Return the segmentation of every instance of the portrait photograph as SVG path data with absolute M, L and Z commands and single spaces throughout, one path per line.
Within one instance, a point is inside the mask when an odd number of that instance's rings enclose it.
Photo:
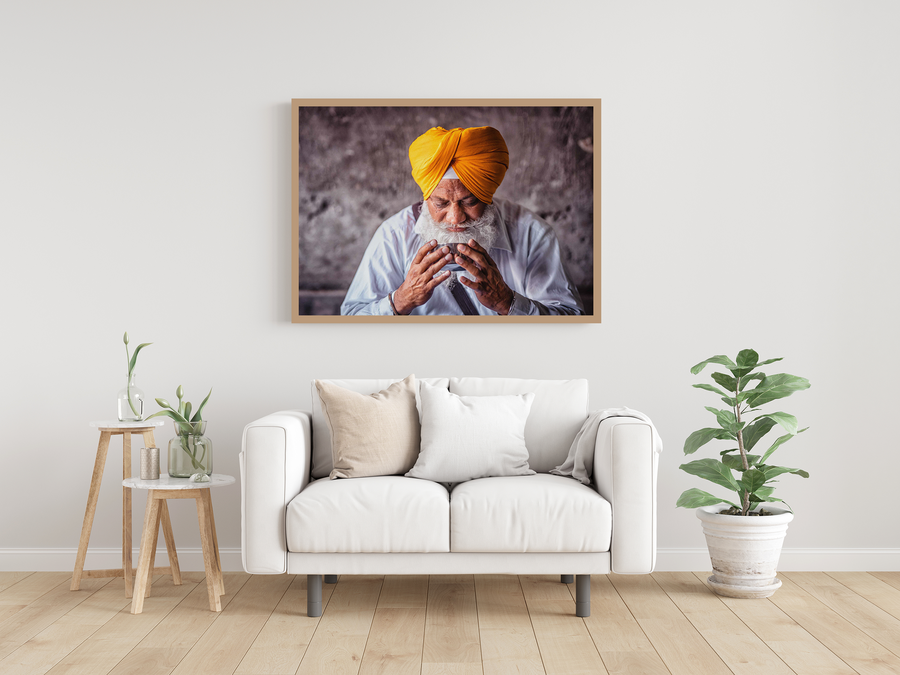
M 348 100 L 293 99 L 292 104 L 292 322 L 519 322 L 600 323 L 600 100 L 405 100 Z

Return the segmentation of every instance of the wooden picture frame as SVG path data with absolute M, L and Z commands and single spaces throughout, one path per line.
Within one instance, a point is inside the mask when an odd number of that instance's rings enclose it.
M 600 323 L 600 99 L 449 99 L 292 99 L 292 219 L 291 314 L 293 323 L 327 322 Z M 412 176 L 408 154 L 410 143 L 435 125 L 448 129 L 490 125 L 501 132 L 509 149 L 509 169 L 494 197 L 521 204 L 551 225 L 559 242 L 559 260 L 582 299 L 584 314 L 492 315 L 435 314 L 431 315 L 338 315 L 352 280 L 375 231 L 386 220 L 423 197 Z

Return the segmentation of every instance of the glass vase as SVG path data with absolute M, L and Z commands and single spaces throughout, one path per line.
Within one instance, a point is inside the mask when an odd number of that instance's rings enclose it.
M 127 422 L 143 421 L 144 392 L 136 386 L 134 382 L 136 373 L 132 372 L 126 379 L 126 386 L 118 392 L 117 399 L 117 409 L 118 421 Z
M 189 477 L 194 474 L 199 473 L 210 475 L 213 469 L 212 458 L 212 441 L 205 435 L 206 421 L 187 423 L 174 422 L 176 434 L 168 443 L 168 456 L 167 473 L 174 477 Z

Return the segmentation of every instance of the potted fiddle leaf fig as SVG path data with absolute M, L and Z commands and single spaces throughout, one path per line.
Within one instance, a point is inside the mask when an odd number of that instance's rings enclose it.
M 728 446 L 715 457 L 697 459 L 681 465 L 681 469 L 734 493 L 730 501 L 697 488 L 687 489 L 677 501 L 677 507 L 696 508 L 706 537 L 714 572 L 709 579 L 710 586 L 720 595 L 745 598 L 769 597 L 781 584 L 775 572 L 783 538 L 793 514 L 789 509 L 770 505 L 783 500 L 773 495 L 779 477 L 790 474 L 808 478 L 806 470 L 771 464 L 772 454 L 806 428 L 800 430 L 796 417 L 785 412 L 762 412 L 762 406 L 811 387 L 808 379 L 784 373 L 767 375 L 758 368 L 783 360 L 778 358 L 761 361 L 753 349 L 745 349 L 738 354 L 735 360 L 723 355 L 714 356 L 695 365 L 690 371 L 695 375 L 711 364 L 723 366 L 726 372 L 714 372 L 711 376 L 715 384 L 700 383 L 692 386 L 717 394 L 727 408 L 705 407 L 715 417 L 718 425 L 693 432 L 685 441 L 684 452 L 689 456 L 714 440 L 726 441 Z M 760 455 L 752 452 L 777 425 L 783 432 Z

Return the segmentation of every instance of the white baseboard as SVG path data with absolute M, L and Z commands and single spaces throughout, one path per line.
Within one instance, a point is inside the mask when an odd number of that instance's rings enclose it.
M 783 548 L 777 568 L 784 572 L 797 571 L 823 571 L 827 572 L 852 571 L 900 571 L 900 549 L 799 549 Z M 656 571 L 700 571 L 711 570 L 711 565 L 706 548 L 686 549 L 669 548 L 657 550 Z
M 78 549 L 43 549 L 0 549 L 0 571 L 73 571 Z M 113 569 L 122 567 L 122 551 L 118 548 L 89 548 L 84 569 Z M 182 571 L 197 571 L 201 572 L 205 570 L 201 548 L 177 548 L 179 566 Z M 240 548 L 220 548 L 220 555 L 223 571 L 243 571 Z M 169 565 L 164 547 L 160 546 L 155 563 L 156 567 Z M 137 567 L 138 557 L 138 549 L 134 549 L 132 555 L 133 564 Z
M 900 571 L 900 549 L 796 549 L 784 548 L 779 563 L 779 569 L 786 572 L 791 571 Z M 77 549 L 43 549 L 0 549 L 0 571 L 73 571 Z M 705 548 L 687 549 L 670 548 L 658 549 L 656 571 L 704 571 L 712 568 Z M 121 566 L 121 549 L 89 549 L 85 569 L 111 569 Z M 178 550 L 179 564 L 183 571 L 204 571 L 204 566 L 201 548 Z M 220 555 L 224 571 L 242 571 L 241 549 L 235 548 L 220 548 Z M 160 547 L 156 564 L 161 567 L 168 564 L 164 549 Z M 136 548 L 132 555 L 135 565 L 138 560 L 138 552 Z

